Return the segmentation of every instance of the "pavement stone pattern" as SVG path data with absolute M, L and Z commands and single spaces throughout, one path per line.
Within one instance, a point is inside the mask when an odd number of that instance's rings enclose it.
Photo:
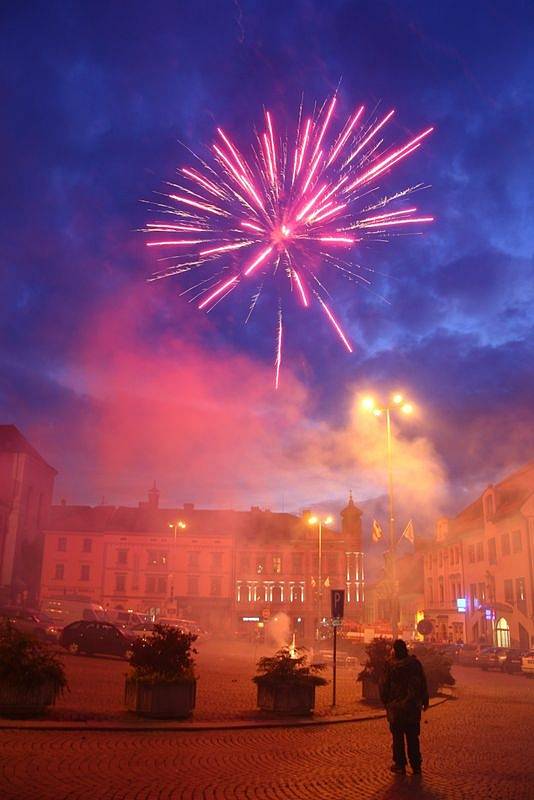
M 422 727 L 423 777 L 393 776 L 387 771 L 390 763 L 390 738 L 385 719 L 329 726 L 235 731 L 159 733 L 0 731 L 0 797 L 4 800 L 281 800 L 519 800 L 531 800 L 534 796 L 534 682 L 524 678 L 457 668 L 457 697 L 426 712 Z
M 256 672 L 256 664 L 261 655 L 272 654 L 275 648 L 248 646 L 242 643 L 226 643 L 210 641 L 198 647 L 197 670 L 199 677 L 197 688 L 197 703 L 194 715 L 195 721 L 218 721 L 228 719 L 248 719 L 259 716 L 256 710 L 256 685 L 251 681 Z M 129 717 L 124 707 L 124 681 L 129 668 L 126 662 L 115 658 L 75 656 L 62 652 L 62 658 L 66 667 L 70 689 L 57 703 L 48 716 L 53 719 L 84 720 L 125 719 Z M 337 688 L 336 707 L 332 709 L 332 686 L 319 687 L 316 691 L 316 716 L 343 715 L 365 711 L 366 706 L 361 704 L 361 684 L 355 680 L 361 666 L 356 662 L 348 666 L 339 666 L 337 670 Z M 332 671 L 330 666 L 323 674 L 328 680 L 332 680 Z

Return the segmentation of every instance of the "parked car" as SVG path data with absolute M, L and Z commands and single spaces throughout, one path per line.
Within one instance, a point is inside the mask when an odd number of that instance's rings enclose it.
M 508 649 L 501 666 L 503 671 L 509 673 L 520 673 L 521 671 L 522 658 L 523 654 L 519 649 Z
M 41 641 L 57 642 L 61 629 L 51 617 L 42 612 L 37 611 L 14 606 L 5 606 L 0 609 L 0 620 L 9 620 L 14 627 L 22 633 L 29 634 L 34 636 Z
M 196 634 L 199 637 L 203 637 L 206 635 L 206 631 L 202 629 L 198 622 L 191 620 L 178 618 L 160 617 L 157 622 L 162 625 L 167 625 L 173 627 L 177 627 L 184 632 Z
M 148 622 L 148 618 L 146 615 L 136 612 L 126 610 L 112 609 L 106 609 L 106 620 L 122 628 L 129 628 Z
M 155 623 L 147 621 L 131 626 L 128 630 L 130 634 L 136 638 L 149 638 L 153 635 L 154 627 Z
M 72 654 L 100 654 L 117 656 L 128 659 L 131 653 L 131 648 L 135 637 L 121 630 L 116 626 L 110 623 L 79 620 L 65 627 L 60 636 L 60 644 Z
M 502 669 L 502 665 L 506 657 L 507 649 L 500 647 L 488 647 L 481 649 L 477 659 L 477 665 L 483 670 L 495 669 L 500 670 Z
M 62 627 L 74 621 L 80 620 L 97 621 L 106 622 L 107 618 L 105 609 L 99 604 L 81 600 L 73 600 L 60 598 L 56 599 L 52 598 L 48 598 L 41 602 L 42 611 L 51 617 Z
M 521 662 L 521 670 L 526 676 L 530 678 L 534 677 L 534 650 L 531 650 L 523 655 Z
M 457 661 L 460 665 L 467 666 L 476 666 L 478 662 L 477 661 L 481 649 L 480 645 L 468 644 L 459 646 L 457 654 Z

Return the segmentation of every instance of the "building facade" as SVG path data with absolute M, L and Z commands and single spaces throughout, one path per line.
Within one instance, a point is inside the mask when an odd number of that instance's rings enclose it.
M 364 569 L 361 530 L 361 513 L 351 498 L 342 513 L 341 533 L 323 525 L 319 541 L 318 527 L 309 511 L 299 516 L 253 508 L 249 511 L 212 510 L 198 509 L 187 503 L 180 509 L 159 508 L 159 491 L 153 486 L 146 501 L 135 508 L 60 506 L 53 507 L 49 527 L 46 531 L 41 586 L 41 598 L 82 598 L 112 608 L 122 608 L 156 615 L 195 619 L 212 631 L 254 633 L 280 612 L 287 613 L 293 630 L 310 639 L 323 616 L 329 617 L 330 588 L 346 588 L 346 617 L 357 619 L 362 618 L 364 597 Z
M 518 647 L 525 650 L 534 644 L 534 461 L 495 485 L 490 485 L 475 501 L 453 518 L 438 520 L 435 538 L 425 557 L 425 615 L 433 621 L 436 637 L 442 641 L 450 640 Z
M 31 445 L 14 425 L 0 425 L 0 598 L 6 601 L 16 601 L 30 604 L 35 600 L 39 588 L 42 548 L 42 532 L 47 523 L 51 503 L 56 472 Z

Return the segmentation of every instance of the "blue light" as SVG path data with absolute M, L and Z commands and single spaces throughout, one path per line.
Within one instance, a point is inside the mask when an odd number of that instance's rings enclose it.
M 460 613 L 466 613 L 467 611 L 467 599 L 465 598 L 457 598 L 456 602 L 457 606 L 457 611 Z

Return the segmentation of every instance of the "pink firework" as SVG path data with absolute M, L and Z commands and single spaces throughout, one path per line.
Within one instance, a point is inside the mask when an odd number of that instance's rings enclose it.
M 148 223 L 145 231 L 150 234 L 149 247 L 163 248 L 167 267 L 153 274 L 151 281 L 205 267 L 207 275 L 184 291 L 193 294 L 199 309 L 208 311 L 241 285 L 260 279 L 260 285 L 254 287 L 247 321 L 257 304 L 266 277 L 283 274 L 290 292 L 306 310 L 315 302 L 347 351 L 353 352 L 351 342 L 331 308 L 322 267 L 335 268 L 345 277 L 366 281 L 353 267 L 353 254 L 364 238 L 387 239 L 395 232 L 433 221 L 433 217 L 421 213 L 407 198 L 422 185 L 411 186 L 389 195 L 379 195 L 381 181 L 393 167 L 420 148 L 432 126 L 398 144 L 387 144 L 384 135 L 395 110 L 366 121 L 363 105 L 357 108 L 342 125 L 336 125 L 336 94 L 316 114 L 304 119 L 301 106 L 294 140 L 280 136 L 271 113 L 266 110 L 264 130 L 258 133 L 249 155 L 245 157 L 225 131 L 219 127 L 207 161 L 196 156 L 198 166 L 179 168 L 180 181 L 166 193 L 164 202 L 153 205 L 159 221 Z M 282 301 L 280 297 L 276 330 L 275 384 L 278 388 L 282 358 Z

